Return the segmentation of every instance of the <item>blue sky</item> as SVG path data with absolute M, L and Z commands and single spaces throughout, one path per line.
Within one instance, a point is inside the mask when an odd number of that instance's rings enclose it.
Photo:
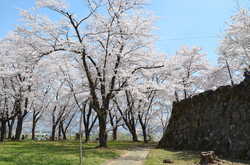
M 226 0 L 151 0 L 151 3 L 147 6 L 155 15 L 159 17 L 156 23 L 158 30 L 154 32 L 159 36 L 159 40 L 157 43 L 157 48 L 158 50 L 167 54 L 174 54 L 182 45 L 193 46 L 201 46 L 208 56 L 210 63 L 216 63 L 216 51 L 221 37 L 226 26 L 226 21 L 229 21 L 231 16 L 237 12 L 238 6 L 242 7 L 246 7 L 250 4 L 248 0 L 237 0 Z M 0 31 L 0 37 L 4 37 L 8 32 L 14 29 L 14 25 L 18 23 L 20 19 L 17 8 L 27 9 L 32 7 L 34 4 L 34 0 L 0 0 L 0 18 L 1 22 Z M 83 0 L 67 0 L 67 1 L 76 13 L 84 13 L 82 6 L 84 7 Z

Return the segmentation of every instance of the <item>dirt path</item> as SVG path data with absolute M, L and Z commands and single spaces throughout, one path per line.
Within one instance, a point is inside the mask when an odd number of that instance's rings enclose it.
M 143 163 L 147 156 L 149 152 L 149 149 L 143 148 L 134 148 L 136 149 L 128 150 L 126 154 L 122 155 L 120 158 L 109 161 L 103 165 L 143 165 Z

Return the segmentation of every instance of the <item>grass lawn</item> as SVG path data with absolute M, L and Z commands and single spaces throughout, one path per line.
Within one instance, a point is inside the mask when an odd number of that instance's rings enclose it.
M 164 165 L 163 160 L 165 159 L 169 159 L 173 161 L 174 161 L 174 165 L 194 165 L 198 163 L 200 159 L 199 158 L 199 152 L 181 151 L 172 151 L 160 149 L 152 149 L 149 154 L 146 161 L 145 160 L 145 165 Z M 244 162 L 230 161 L 226 161 L 224 165 L 249 165 L 250 163 L 250 162 Z
M 65 141 L 53 142 L 47 141 L 43 142 L 25 141 L 23 142 L 8 142 L 0 143 L 0 165 L 79 165 L 79 142 L 75 141 Z M 138 143 L 125 141 L 119 141 L 117 142 L 109 142 L 107 149 L 102 149 L 96 148 L 97 144 L 93 143 L 84 144 L 84 165 L 100 165 L 107 160 L 117 158 L 128 149 L 138 147 L 144 147 L 145 145 L 139 142 Z M 145 162 L 145 165 L 165 165 L 161 162 L 165 159 L 173 160 L 175 165 L 193 165 L 199 162 L 199 152 L 177 151 L 172 151 L 157 149 L 152 148 Z M 225 165 L 249 165 L 250 163 L 227 162 Z M 154 146 L 154 144 L 148 144 L 145 146 Z
M 23 142 L 5 142 L 2 144 L 0 144 L 0 165 L 79 165 L 79 142 L 73 141 L 49 142 L 41 142 L 25 141 Z M 93 143 L 85 144 L 84 147 L 84 165 L 99 165 L 107 160 L 116 158 L 120 156 L 125 150 L 137 146 L 143 146 L 143 143 L 123 142 L 109 142 L 109 148 L 105 149 L 100 149 L 96 148 L 97 144 Z

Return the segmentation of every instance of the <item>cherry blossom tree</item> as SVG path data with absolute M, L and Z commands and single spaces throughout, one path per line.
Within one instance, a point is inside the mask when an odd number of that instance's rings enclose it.
M 97 113 L 99 124 L 99 142 L 101 147 L 107 147 L 107 136 L 106 125 L 109 108 L 112 98 L 119 92 L 130 86 L 134 79 L 136 78 L 135 73 L 139 71 L 157 68 L 161 65 L 155 60 L 153 50 L 154 37 L 151 32 L 153 28 L 153 18 L 143 8 L 144 0 L 105 0 L 101 2 L 88 1 L 88 6 L 90 10 L 89 14 L 85 17 L 79 18 L 68 9 L 61 1 L 55 0 L 37 0 L 37 7 L 46 7 L 54 11 L 62 16 L 62 20 L 57 22 L 46 17 L 26 11 L 22 11 L 25 19 L 25 24 L 17 29 L 24 35 L 28 35 L 30 46 L 40 58 L 48 55 L 57 54 L 64 54 L 61 56 L 73 56 L 79 62 L 82 77 L 85 77 L 85 82 L 87 85 L 93 108 Z
M 172 86 L 169 90 L 172 90 L 168 92 L 172 94 L 169 97 L 174 96 L 176 101 L 179 101 L 181 99 L 185 99 L 205 89 L 200 89 L 202 80 L 202 76 L 205 75 L 205 74 L 208 69 L 209 65 L 207 60 L 205 54 L 201 53 L 202 48 L 196 47 L 190 48 L 186 47 L 182 47 L 179 51 L 177 51 L 176 55 L 171 57 L 167 59 L 165 65 L 165 69 L 163 69 L 161 75 L 159 79 L 165 83 L 166 84 Z
M 28 55 L 32 54 L 31 53 L 30 49 L 23 44 L 23 37 L 19 36 L 13 33 L 3 40 L 4 44 L 2 51 L 3 55 L 2 56 L 6 58 L 2 65 L 4 67 L 2 75 L 6 77 L 10 77 L 8 81 L 11 85 L 7 88 L 11 95 L 14 96 L 14 101 L 13 108 L 15 109 L 17 120 L 17 124 L 15 138 L 17 140 L 19 140 L 22 132 L 22 128 L 24 117 L 28 114 L 30 106 L 30 97 L 32 93 L 33 88 L 32 87 L 32 83 L 33 71 L 35 64 L 34 59 Z M 15 62 L 18 61 L 18 63 Z M 13 130 L 8 130 L 11 131 Z
M 237 83 L 241 81 L 243 77 L 243 73 L 245 69 L 249 69 L 250 63 L 250 34 L 249 36 L 250 28 L 250 15 L 248 10 L 246 9 L 240 9 L 238 13 L 235 15 L 231 17 L 231 20 L 226 30 L 225 31 L 224 37 L 221 42 L 219 49 L 219 53 L 220 55 L 218 59 L 219 64 L 223 67 L 226 67 L 228 71 L 228 76 L 229 74 L 231 82 L 232 86 L 234 81 Z

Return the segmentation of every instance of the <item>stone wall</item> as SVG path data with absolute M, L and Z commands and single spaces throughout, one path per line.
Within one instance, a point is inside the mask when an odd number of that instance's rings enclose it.
M 218 154 L 235 158 L 246 159 L 250 159 L 250 80 L 244 80 L 241 84 L 233 86 L 226 86 L 218 88 L 216 91 L 207 91 L 191 98 L 174 104 L 171 118 L 168 127 L 159 143 L 159 147 L 164 148 L 184 149 L 191 150 L 213 150 Z

